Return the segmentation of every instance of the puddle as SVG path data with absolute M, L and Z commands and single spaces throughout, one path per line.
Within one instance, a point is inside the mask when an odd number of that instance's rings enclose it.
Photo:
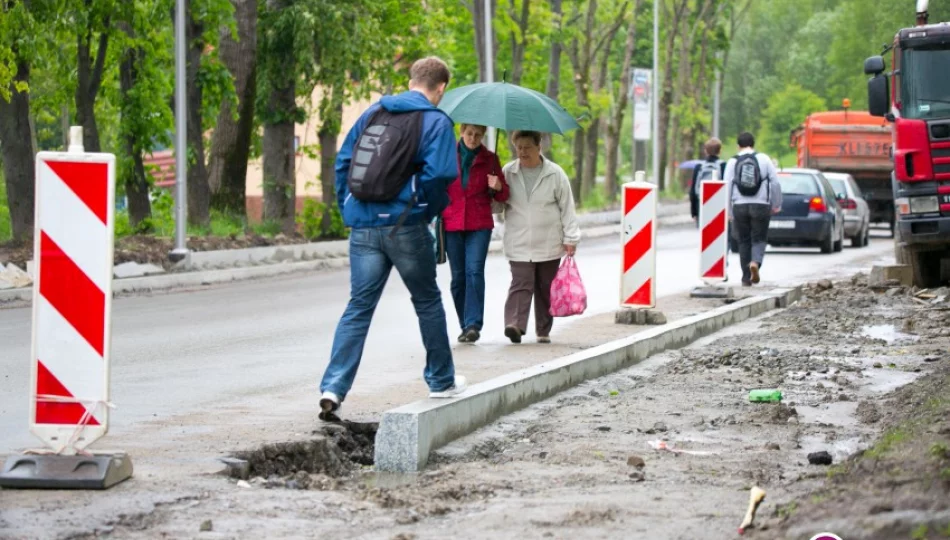
M 863 336 L 871 338 L 884 340 L 888 344 L 892 344 L 899 341 L 917 341 L 919 337 L 897 331 L 896 326 L 887 324 L 885 325 L 872 325 L 864 326 L 861 332 Z
M 855 416 L 858 403 L 854 402 L 833 402 L 816 406 L 797 405 L 796 408 L 801 422 L 811 424 L 821 423 L 841 427 L 851 428 L 859 425 L 858 421 Z
M 801 452 L 803 457 L 810 453 L 821 451 L 827 451 L 832 455 L 834 465 L 842 462 L 855 453 L 868 447 L 868 443 L 863 441 L 861 437 L 857 436 L 845 438 L 834 441 L 827 442 L 824 435 L 805 435 L 800 438 Z

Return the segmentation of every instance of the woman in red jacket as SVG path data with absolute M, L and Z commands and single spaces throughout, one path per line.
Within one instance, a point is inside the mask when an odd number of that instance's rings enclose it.
M 483 321 L 485 289 L 484 269 L 494 224 L 491 205 L 492 201 L 505 202 L 509 195 L 509 186 L 505 183 L 498 156 L 481 144 L 486 130 L 484 126 L 461 124 L 462 140 L 458 143 L 459 178 L 449 185 L 448 192 L 451 201 L 443 214 L 446 236 L 446 252 L 451 268 L 451 291 L 462 331 L 457 341 L 465 343 L 474 343 L 479 339 Z

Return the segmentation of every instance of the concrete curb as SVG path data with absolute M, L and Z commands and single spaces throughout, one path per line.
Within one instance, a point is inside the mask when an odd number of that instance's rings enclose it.
M 276 263 L 264 266 L 193 272 L 183 272 L 136 278 L 117 279 L 113 281 L 113 294 L 129 294 L 201 286 L 305 272 L 347 268 L 349 263 L 348 259 L 326 259 L 314 261 Z M 0 291 L 0 304 L 16 302 L 31 302 L 33 295 L 32 287 Z
M 305 272 L 346 268 L 349 264 L 348 256 L 349 248 L 348 240 L 305 244 L 190 253 L 183 266 L 194 270 L 113 280 L 114 293 L 132 293 L 216 284 Z M 619 223 L 582 228 L 583 239 L 595 239 L 617 235 L 619 241 L 620 227 Z M 33 295 L 32 287 L 0 290 L 0 304 L 16 302 L 31 302 Z M 694 222 L 688 215 L 674 214 L 667 217 L 658 217 L 658 226 L 671 227 Z M 496 253 L 503 251 L 502 241 L 497 240 L 490 243 L 489 252 Z M 260 265 L 233 268 L 211 269 L 220 266 L 231 266 L 240 264 Z
M 420 471 L 426 466 L 430 452 L 501 417 L 548 398 L 582 382 L 626 368 L 662 351 L 682 347 L 731 325 L 798 301 L 802 294 L 801 287 L 791 289 L 778 289 L 767 294 L 750 298 L 603 345 L 474 385 L 459 398 L 450 400 L 426 399 L 385 412 L 380 423 L 375 445 L 375 466 L 378 471 L 406 473 Z

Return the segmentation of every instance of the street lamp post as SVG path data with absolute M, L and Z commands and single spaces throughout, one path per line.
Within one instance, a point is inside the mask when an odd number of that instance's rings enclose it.
M 493 30 L 493 26 L 491 4 L 491 0 L 484 0 L 483 5 L 484 47 L 485 67 L 486 71 L 485 76 L 485 82 L 489 83 L 494 82 L 494 58 L 492 38 Z M 496 136 L 496 132 L 494 128 L 489 127 L 486 132 L 485 141 L 486 148 L 494 148 L 494 140 Z
M 652 132 L 653 136 L 652 153 L 652 162 L 653 180 L 655 184 L 659 186 L 662 173 L 659 168 L 660 166 L 659 151 L 661 142 L 659 138 L 659 102 L 661 95 L 660 73 L 659 72 L 659 6 L 660 0 L 654 0 L 653 27 L 653 69 Z
M 186 245 L 187 205 L 187 185 L 186 181 L 187 163 L 186 111 L 186 63 L 185 0 L 176 0 L 175 23 L 175 114 L 176 136 L 175 140 L 176 172 L 176 222 L 175 247 L 169 255 L 170 260 L 177 262 L 185 258 L 189 252 Z

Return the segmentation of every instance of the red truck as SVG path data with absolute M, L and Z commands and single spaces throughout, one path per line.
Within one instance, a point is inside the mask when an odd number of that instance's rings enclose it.
M 845 99 L 843 111 L 829 111 L 813 113 L 791 134 L 790 142 L 797 150 L 797 167 L 815 169 L 824 172 L 837 172 L 850 174 L 855 180 L 863 193 L 870 212 L 870 223 L 886 223 L 893 231 L 894 209 L 891 182 L 893 163 L 891 156 L 892 126 L 884 119 L 875 117 L 864 111 L 849 111 L 850 103 Z
M 898 262 L 911 266 L 916 286 L 933 287 L 950 278 L 950 75 L 946 72 L 950 62 L 950 23 L 928 24 L 928 0 L 919 0 L 917 4 L 917 26 L 901 29 L 884 52 L 892 51 L 893 70 L 886 74 L 883 56 L 872 56 L 865 61 L 864 72 L 873 76 L 868 82 L 869 111 L 873 116 L 882 117 L 892 123 L 892 150 L 894 169 L 891 180 L 896 212 L 895 254 Z

